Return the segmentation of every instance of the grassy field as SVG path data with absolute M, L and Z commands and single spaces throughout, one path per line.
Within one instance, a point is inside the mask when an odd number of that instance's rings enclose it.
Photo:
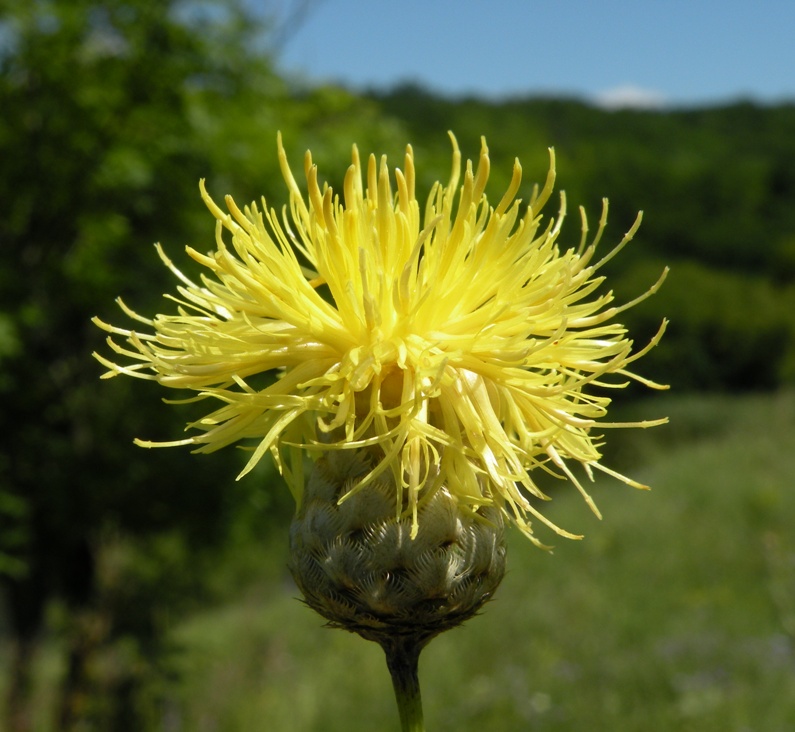
M 672 424 L 651 431 L 612 432 L 609 463 L 654 486 L 652 492 L 636 491 L 607 478 L 592 491 L 605 517 L 598 522 L 571 488 L 563 485 L 547 513 L 563 527 L 586 534 L 582 543 L 542 535 L 556 545 L 553 554 L 540 551 L 514 531 L 509 538 L 509 572 L 494 600 L 479 617 L 431 642 L 420 664 L 428 732 L 573 731 L 784 732 L 792 729 L 795 709 L 795 394 L 661 398 L 631 408 L 648 417 L 668 413 Z M 320 618 L 302 604 L 285 566 L 284 529 L 274 548 L 263 553 L 261 578 L 225 604 L 195 616 L 175 628 L 177 678 L 146 732 L 350 732 L 399 729 L 388 673 L 379 647 L 344 632 L 325 629 Z M 53 680 L 58 668 L 44 656 L 40 674 Z
M 654 401 L 654 409 L 669 413 L 671 425 L 649 432 L 622 433 L 613 458 L 655 489 L 650 492 L 635 491 L 611 480 L 601 481 L 593 491 L 605 518 L 599 523 L 571 490 L 560 491 L 548 513 L 558 522 L 587 536 L 581 543 L 557 539 L 553 554 L 541 553 L 515 532 L 510 539 L 509 572 L 494 601 L 468 625 L 434 640 L 423 654 L 420 667 L 428 728 L 430 732 L 524 730 L 786 732 L 795 717 L 795 394 L 738 397 L 692 397 Z M 321 620 L 299 602 L 289 576 L 276 569 L 234 601 L 179 627 L 174 635 L 186 649 L 180 663 L 183 676 L 170 713 L 172 729 L 233 732 L 276 730 L 324 732 L 397 729 L 397 717 L 381 649 L 345 632 L 321 628 Z

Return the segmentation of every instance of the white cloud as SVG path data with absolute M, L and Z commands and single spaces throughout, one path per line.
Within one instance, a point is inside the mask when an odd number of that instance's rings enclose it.
M 659 109 L 665 106 L 667 102 L 665 95 L 655 90 L 647 89 L 631 84 L 625 84 L 597 93 L 594 98 L 596 105 L 606 109 L 612 110 L 625 108 L 644 109 Z

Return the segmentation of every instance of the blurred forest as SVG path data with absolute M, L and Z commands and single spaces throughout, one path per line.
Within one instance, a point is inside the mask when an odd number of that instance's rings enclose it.
M 493 174 L 489 192 L 498 196 L 508 184 L 514 156 L 522 161 L 527 185 L 545 178 L 548 145 L 557 149 L 559 186 L 567 191 L 570 216 L 563 243 L 579 241 L 578 204 L 585 206 L 595 227 L 603 195 L 611 199 L 608 241 L 619 241 L 640 208 L 646 213 L 637 241 L 609 265 L 611 282 L 620 300 L 631 300 L 654 282 L 664 264 L 673 271 L 661 293 L 624 316 L 638 342 L 645 342 L 666 315 L 672 322 L 664 342 L 644 361 L 643 373 L 685 391 L 774 390 L 795 381 L 795 105 L 767 107 L 741 102 L 729 106 L 659 112 L 601 110 L 576 100 L 527 98 L 496 102 L 442 99 L 412 85 L 360 95 L 281 74 L 269 24 L 237 2 L 217 0 L 0 0 L 0 426 L 3 436 L 0 454 L 0 653 L 6 681 L 0 728 L 13 732 L 31 730 L 31 677 L 41 639 L 55 639 L 63 659 L 52 729 L 142 730 L 173 681 L 175 649 L 163 631 L 177 619 L 233 593 L 254 574 L 271 541 L 282 542 L 292 506 L 272 470 L 263 468 L 236 484 L 241 457 L 236 450 L 192 458 L 180 450 L 140 452 L 131 438 L 174 439 L 188 419 L 186 410 L 163 407 L 157 388 L 120 379 L 99 383 L 102 368 L 89 355 L 103 346 L 103 334 L 89 322 L 93 315 L 118 323 L 117 295 L 141 313 L 155 313 L 173 282 L 152 248 L 159 241 L 180 267 L 182 247 L 212 248 L 214 224 L 197 195 L 200 177 L 217 197 L 230 192 L 240 203 L 264 196 L 277 207 L 286 198 L 274 152 L 278 129 L 295 164 L 308 147 L 332 184 L 340 183 L 354 140 L 363 152 L 387 153 L 398 166 L 406 143 L 414 145 L 421 191 L 449 173 L 449 130 L 455 131 L 465 156 L 476 156 L 481 134 L 489 140 Z

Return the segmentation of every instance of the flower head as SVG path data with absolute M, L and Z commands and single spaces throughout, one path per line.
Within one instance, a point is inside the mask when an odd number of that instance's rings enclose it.
M 615 316 L 657 290 L 665 275 L 636 301 L 614 307 L 612 293 L 600 291 L 599 268 L 633 237 L 641 216 L 613 251 L 596 262 L 595 250 L 606 223 L 606 201 L 596 234 L 589 242 L 585 214 L 579 246 L 563 248 L 558 243 L 565 212 L 565 196 L 557 217 L 546 220 L 541 213 L 555 180 L 554 152 L 545 184 L 524 205 L 517 196 L 523 174 L 516 160 L 509 188 L 494 207 L 484 193 L 489 173 L 488 149 L 484 139 L 476 168 L 468 161 L 462 175 L 460 151 L 453 136 L 453 166 L 448 185 L 434 184 L 423 211 L 416 198 L 413 151 L 408 146 L 403 167 L 390 176 L 386 160 L 370 156 L 364 168 L 355 145 L 340 197 L 320 181 L 309 151 L 305 156 L 306 199 L 293 176 L 279 137 L 278 156 L 290 199 L 280 214 L 264 202 L 241 209 L 227 196 L 225 213 L 200 186 L 202 197 L 216 219 L 216 250 L 206 255 L 188 247 L 187 253 L 209 271 L 198 283 L 186 278 L 158 247 L 161 258 L 179 280 L 176 314 L 144 318 L 120 303 L 126 313 L 146 327 L 141 331 L 95 323 L 126 340 L 126 346 L 108 338 L 112 350 L 132 363 L 124 365 L 96 356 L 109 370 L 104 377 L 126 374 L 196 393 L 219 404 L 209 415 L 189 425 L 199 433 L 175 442 L 138 444 L 191 445 L 206 453 L 236 442 L 254 443 L 244 474 L 270 451 L 300 503 L 303 483 L 302 457 L 327 451 L 365 449 L 378 456 L 371 471 L 351 485 L 343 501 L 389 470 L 397 488 L 396 513 L 417 516 L 418 504 L 442 485 L 466 511 L 495 504 L 531 538 L 530 517 L 535 516 L 563 535 L 573 536 L 547 521 L 532 500 L 545 497 L 533 476 L 537 468 L 569 479 L 597 510 L 570 465 L 580 462 L 589 478 L 595 468 L 642 487 L 602 465 L 594 427 L 649 426 L 660 421 L 619 425 L 602 422 L 611 399 L 593 389 L 625 386 L 631 378 L 658 387 L 628 371 L 631 363 L 659 341 L 666 322 L 648 346 L 637 352 Z M 269 385 L 254 384 L 253 376 L 267 372 L 276 376 Z

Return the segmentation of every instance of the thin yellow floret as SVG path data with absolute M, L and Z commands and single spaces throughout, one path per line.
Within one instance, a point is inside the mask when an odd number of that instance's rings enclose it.
M 263 202 L 240 209 L 229 196 L 223 211 L 200 185 L 202 197 L 216 219 L 216 250 L 205 255 L 189 247 L 187 253 L 210 272 L 197 283 L 184 276 L 158 247 L 161 258 L 179 280 L 176 314 L 144 318 L 120 303 L 126 314 L 146 326 L 143 332 L 94 322 L 127 343 L 108 338 L 111 349 L 131 363 L 123 366 L 97 354 L 111 376 L 126 374 L 221 402 L 217 409 L 191 425 L 199 434 L 172 442 L 139 445 L 191 445 L 206 453 L 237 442 L 255 443 L 245 474 L 267 453 L 273 454 L 299 502 L 302 488 L 301 453 L 337 449 L 376 449 L 380 457 L 374 470 L 350 490 L 362 490 L 383 471 L 390 471 L 397 487 L 396 512 L 416 516 L 418 500 L 443 484 L 465 509 L 496 503 L 533 541 L 529 517 L 536 517 L 564 536 L 574 537 L 547 520 L 535 507 L 532 497 L 545 499 L 532 474 L 538 467 L 571 480 L 595 512 L 596 507 L 569 465 L 580 463 L 589 478 L 595 468 L 637 487 L 641 486 L 602 465 L 593 427 L 647 427 L 665 420 L 624 425 L 604 422 L 610 398 L 592 392 L 592 387 L 624 387 L 632 378 L 654 388 L 664 388 L 630 372 L 630 365 L 660 341 L 666 322 L 648 345 L 637 353 L 615 316 L 658 290 L 666 274 L 635 301 L 614 307 L 612 293 L 602 291 L 598 269 L 632 239 L 641 217 L 606 257 L 593 261 L 608 217 L 606 200 L 596 233 L 590 240 L 584 211 L 580 246 L 563 249 L 557 244 L 565 214 L 565 195 L 558 216 L 545 221 L 540 211 L 552 193 L 555 176 L 554 151 L 545 185 L 524 204 L 517 197 L 523 174 L 516 160 L 509 188 L 495 208 L 484 195 L 490 167 L 485 139 L 476 168 L 468 161 L 462 173 L 460 152 L 452 134 L 453 166 L 448 185 L 435 184 L 423 211 L 416 198 L 413 151 L 408 146 L 403 167 L 390 176 L 386 160 L 370 156 L 364 170 L 356 146 L 344 180 L 342 199 L 320 181 L 310 153 L 305 156 L 306 197 L 293 176 L 279 136 L 278 155 L 290 202 L 280 213 Z M 269 386 L 255 389 L 246 379 L 268 371 L 277 376 Z

